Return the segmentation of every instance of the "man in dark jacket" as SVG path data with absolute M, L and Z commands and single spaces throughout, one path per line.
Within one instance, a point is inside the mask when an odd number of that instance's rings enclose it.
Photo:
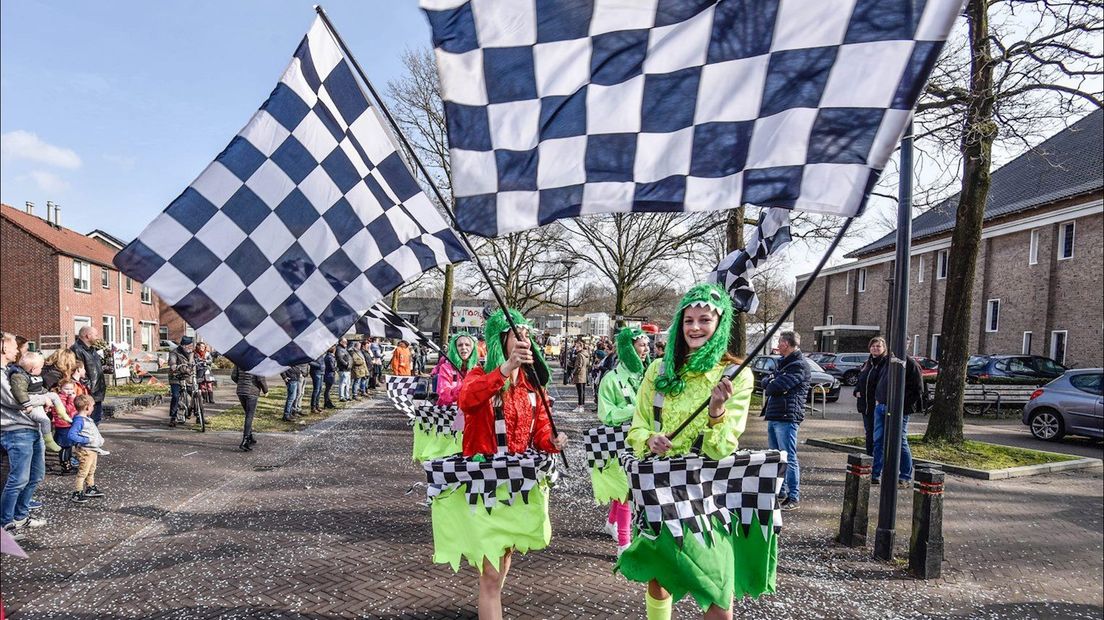
M 778 369 L 763 379 L 764 405 L 764 416 L 767 421 L 768 443 L 771 449 L 787 451 L 788 463 L 783 490 L 785 497 L 781 506 L 783 511 L 797 509 L 800 498 L 800 472 L 797 451 L 797 438 L 799 426 L 804 418 L 804 408 L 810 384 L 811 372 L 800 349 L 800 336 L 793 331 L 783 331 L 780 336 L 777 348 L 782 357 L 778 364 Z
M 185 417 L 179 413 L 180 393 L 195 382 L 195 360 L 194 351 L 195 347 L 193 339 L 188 336 L 184 336 L 177 347 L 170 352 L 168 358 L 168 375 L 170 391 L 169 424 L 174 426 Z
M 106 394 L 106 380 L 104 375 L 102 358 L 92 347 L 92 343 L 98 338 L 98 334 L 92 326 L 84 326 L 79 330 L 75 343 L 70 347 L 84 367 L 85 373 L 85 383 L 95 404 L 91 418 L 98 425 L 102 418 L 102 404 Z

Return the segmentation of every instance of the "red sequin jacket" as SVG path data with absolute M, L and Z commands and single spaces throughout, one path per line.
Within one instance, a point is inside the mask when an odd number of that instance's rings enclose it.
M 523 373 L 519 372 L 518 379 L 504 392 L 505 377 L 497 369 L 489 373 L 478 367 L 469 371 L 461 387 L 458 406 L 464 412 L 465 422 L 463 441 L 463 455 L 470 457 L 476 454 L 493 455 L 496 450 L 493 401 L 497 395 L 501 397 L 507 432 L 507 448 L 510 453 L 522 452 L 531 446 L 542 451 L 552 453 L 559 452 L 552 444 L 551 422 L 540 395 L 530 389 Z

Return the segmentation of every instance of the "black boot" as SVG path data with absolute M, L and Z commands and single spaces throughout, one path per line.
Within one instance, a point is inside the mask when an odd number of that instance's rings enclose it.
M 245 451 L 251 451 L 251 446 L 248 438 L 244 438 L 239 446 L 239 449 L 244 452 Z

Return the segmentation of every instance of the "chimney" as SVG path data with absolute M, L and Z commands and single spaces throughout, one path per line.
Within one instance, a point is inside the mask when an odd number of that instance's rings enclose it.
M 33 215 L 34 209 L 35 204 L 31 201 L 26 201 L 25 204 L 25 210 L 27 214 L 32 215 Z
M 46 203 L 47 212 L 45 218 L 47 222 L 52 224 L 53 220 L 53 213 L 54 203 L 48 200 Z
M 54 222 L 55 226 L 59 228 L 61 227 L 60 222 L 60 206 L 56 204 L 54 206 Z

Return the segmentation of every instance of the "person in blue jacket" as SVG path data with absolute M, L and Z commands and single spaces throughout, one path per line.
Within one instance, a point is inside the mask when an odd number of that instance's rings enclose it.
M 800 471 L 797 453 L 797 437 L 800 424 L 804 418 L 804 407 L 810 384 L 811 372 L 800 349 L 800 337 L 796 332 L 784 331 L 780 336 L 777 348 L 782 357 L 778 364 L 778 369 L 763 379 L 763 391 L 765 399 L 763 414 L 767 422 L 769 448 L 777 450 L 786 450 L 788 457 L 788 465 L 782 491 L 786 496 L 781 505 L 782 510 L 789 511 L 797 509 L 800 498 Z

